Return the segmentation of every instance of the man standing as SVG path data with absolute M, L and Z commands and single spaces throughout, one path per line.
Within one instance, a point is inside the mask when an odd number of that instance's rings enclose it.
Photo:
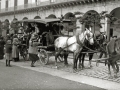
M 6 66 L 10 66 L 8 67 L 12 66 L 10 65 L 10 61 L 12 60 L 12 40 L 8 39 L 5 46 L 5 52 L 6 62 Z
M 5 40 L 4 42 L 2 35 L 0 38 L 0 59 L 3 59 L 4 55 L 4 50 Z
M 29 41 L 29 47 L 28 51 L 29 55 L 29 60 L 33 61 L 31 63 L 31 67 L 35 67 L 34 64 L 38 59 L 39 61 L 39 57 L 37 56 L 38 48 L 37 47 L 39 43 L 37 40 L 37 36 L 34 32 Z

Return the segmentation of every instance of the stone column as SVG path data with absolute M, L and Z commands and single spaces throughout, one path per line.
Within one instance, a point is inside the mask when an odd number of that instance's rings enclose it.
M 107 41 L 110 41 L 110 19 L 106 17 L 105 20 L 106 21 L 105 24 L 105 28 L 107 32 Z
M 102 28 L 100 28 L 100 32 L 108 32 L 106 30 L 108 29 L 105 29 L 105 19 L 101 19 L 100 21 Z

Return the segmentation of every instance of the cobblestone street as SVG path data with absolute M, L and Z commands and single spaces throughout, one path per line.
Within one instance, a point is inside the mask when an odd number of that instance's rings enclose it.
M 59 69 L 60 70 L 62 70 L 68 72 L 75 73 L 81 75 L 83 75 L 91 77 L 98 78 L 106 80 L 115 82 L 120 83 L 120 72 L 116 75 L 118 75 L 118 78 L 114 78 L 113 76 L 113 78 L 109 78 L 108 75 L 108 68 L 107 64 L 106 67 L 104 63 L 99 63 L 99 66 L 96 66 L 96 62 L 92 62 L 92 66 L 94 66 L 92 68 L 88 67 L 88 61 L 85 61 L 85 69 L 81 70 L 78 70 L 78 72 L 73 72 L 72 66 L 73 64 L 72 63 L 72 59 L 69 59 L 68 62 L 69 63 L 68 67 L 65 67 L 63 63 L 61 62 L 58 63 Z M 54 64 L 54 59 L 55 58 L 51 57 L 49 63 L 50 64 L 45 66 L 45 67 L 54 68 L 55 67 Z M 112 77 L 113 75 L 113 71 L 111 67 Z
M 95 60 L 93 60 L 91 69 L 89 66 L 88 68 L 88 63 L 90 62 L 86 61 L 85 60 L 84 66 L 85 64 L 85 68 L 83 70 L 79 70 L 79 68 L 77 72 L 73 72 L 72 66 L 73 64 L 72 58 L 71 60 L 69 57 L 68 62 L 68 66 L 66 67 L 63 62 L 59 62 L 59 59 L 58 62 L 58 70 L 67 72 L 74 73 L 78 75 L 82 75 L 91 77 L 96 78 L 97 78 L 110 81 L 118 83 L 120 83 L 120 72 L 116 75 L 118 75 L 118 78 L 114 78 L 113 76 L 114 72 L 113 74 L 113 71 L 111 67 L 112 76 L 113 78 L 109 78 L 108 73 L 108 66 L 103 63 L 99 63 L 99 64 L 97 67 L 96 64 Z M 54 56 L 53 56 L 49 58 L 49 62 L 48 65 L 43 65 L 39 62 L 41 61 L 38 61 L 35 63 L 36 67 L 45 67 L 49 68 L 56 69 L 55 66 L 55 61 Z M 23 61 L 21 57 L 21 59 L 20 62 L 14 62 L 16 65 L 19 64 L 23 66 L 30 66 L 31 62 L 32 61 Z M 95 56 L 94 58 L 96 58 Z
M 90 84 L 90 85 L 94 84 L 98 84 L 96 85 L 95 86 L 107 89 L 109 88 L 110 89 L 116 87 L 116 88 L 120 88 L 119 86 L 120 80 L 120 71 L 118 74 L 118 78 L 114 78 L 110 79 L 108 76 L 108 70 L 107 66 L 104 65 L 104 63 L 99 63 L 99 65 L 97 68 L 96 63 L 97 62 L 92 62 L 92 66 L 94 67 L 90 68 L 88 66 L 88 61 L 85 61 L 85 69 L 81 70 L 76 71 L 78 72 L 73 72 L 72 65 L 73 65 L 72 62 L 73 62 L 72 59 L 69 58 L 68 61 L 68 65 L 69 63 L 68 67 L 65 67 L 63 62 L 59 62 L 58 60 L 58 67 L 60 68 L 56 69 L 55 67 L 55 63 L 54 56 L 50 57 L 48 65 L 43 65 L 39 62 L 41 61 L 37 61 L 35 64 L 36 67 L 35 68 L 31 67 L 30 68 L 31 61 L 23 61 L 21 57 L 21 60 L 18 62 L 11 62 L 11 65 L 14 65 L 19 66 L 25 68 L 26 68 L 37 71 L 42 71 L 46 73 L 51 73 L 51 75 L 55 76 L 57 75 L 61 77 L 59 73 L 61 72 L 65 72 L 72 75 L 72 74 L 76 76 L 77 81 L 83 82 L 84 84 L 84 80 L 88 80 L 86 81 L 87 83 L 85 84 Z M 65 78 L 69 79 L 68 78 L 68 75 L 66 78 L 63 73 L 62 77 Z M 71 81 L 73 77 L 73 81 L 75 77 L 70 76 Z M 5 62 L 4 58 L 3 60 L 0 60 L 0 61 L 5 63 Z M 84 78 L 80 78 L 84 76 L 85 76 Z M 120 89 L 116 89 L 114 90 L 118 90 Z M 113 71 L 112 68 L 111 71 Z M 100 85 L 102 83 L 103 85 Z M 82 79 L 83 81 L 80 80 Z M 110 84 L 111 86 L 108 85 Z M 100 79 L 100 83 L 99 81 Z M 104 87 L 104 83 L 105 85 Z M 112 74 L 113 76 L 113 73 Z M 96 80 L 93 80 L 94 79 Z M 94 81 L 91 81 L 92 80 Z M 104 81 L 105 79 L 105 82 Z

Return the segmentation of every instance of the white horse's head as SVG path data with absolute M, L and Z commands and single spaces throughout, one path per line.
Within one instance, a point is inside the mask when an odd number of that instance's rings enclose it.
M 92 34 L 91 30 L 86 29 L 85 33 L 86 31 L 86 38 L 92 46 L 94 44 L 94 40 L 93 33 Z

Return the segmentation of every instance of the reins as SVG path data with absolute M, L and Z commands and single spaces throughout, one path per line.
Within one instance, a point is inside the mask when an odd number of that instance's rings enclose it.
M 82 42 L 80 42 L 80 40 L 78 40 L 79 39 L 79 35 L 76 36 L 77 43 L 83 47 L 87 48 L 88 50 L 92 51 L 93 53 L 97 53 L 98 51 L 90 49 L 89 47 L 88 47 L 84 44 Z M 65 48 L 68 48 L 69 46 L 73 45 L 73 44 L 76 43 L 75 41 L 75 42 L 69 45 L 67 44 L 67 46 L 63 48 L 61 48 L 61 51 L 60 52 L 63 51 Z M 83 37 L 85 41 L 85 37 L 86 37 L 86 35 Z M 69 37 L 67 38 L 67 41 L 68 41 Z M 66 42 L 66 43 L 68 43 Z M 67 51 L 68 51 L 68 50 Z
M 77 41 L 77 42 L 80 46 L 81 45 L 90 51 L 90 53 L 95 53 L 100 52 L 95 50 L 94 50 L 88 47 L 83 43 L 82 43 L 79 41 L 77 36 L 76 35 Z M 95 40 L 99 46 L 101 50 L 105 52 L 106 53 L 108 52 L 100 45 L 96 39 L 95 37 Z M 89 31 L 91 32 L 90 29 Z M 95 34 L 94 33 L 94 35 L 95 35 Z M 84 35 L 84 37 L 85 37 L 85 36 Z M 87 39 L 86 38 L 86 40 L 87 40 Z

